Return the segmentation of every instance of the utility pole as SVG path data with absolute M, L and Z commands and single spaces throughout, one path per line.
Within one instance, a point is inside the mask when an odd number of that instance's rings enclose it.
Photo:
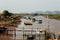
M 47 14 L 48 26 L 48 30 L 50 30 L 49 25 L 49 19 L 48 14 Z
M 51 32 L 50 29 L 49 20 L 49 16 L 48 15 L 50 14 L 47 14 L 47 18 L 48 24 L 48 32 L 50 33 Z
M 23 40 L 24 40 L 24 26 L 23 28 Z

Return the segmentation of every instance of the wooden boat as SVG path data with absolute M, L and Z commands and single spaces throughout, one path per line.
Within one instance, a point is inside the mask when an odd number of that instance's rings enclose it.
M 27 25 L 32 25 L 32 22 L 30 21 L 25 21 L 24 24 Z

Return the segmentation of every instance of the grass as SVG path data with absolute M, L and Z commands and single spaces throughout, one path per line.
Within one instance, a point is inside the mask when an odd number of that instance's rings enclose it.
M 60 18 L 60 14 L 49 14 L 48 16 L 51 18 L 58 19 Z
M 42 16 L 48 16 L 46 15 L 50 16 L 48 17 L 52 19 L 56 19 L 60 20 L 60 14 L 46 14 L 42 14 Z

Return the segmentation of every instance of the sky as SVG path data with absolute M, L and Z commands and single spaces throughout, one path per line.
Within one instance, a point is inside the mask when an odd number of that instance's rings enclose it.
M 29 13 L 39 11 L 60 11 L 60 0 L 0 0 L 0 12 L 3 12 L 3 10 L 8 10 L 9 12 L 18 13 Z

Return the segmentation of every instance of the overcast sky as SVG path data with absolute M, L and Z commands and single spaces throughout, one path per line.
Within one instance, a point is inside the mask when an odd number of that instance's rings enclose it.
M 10 12 L 16 13 L 14 12 L 19 13 L 24 12 L 22 13 L 26 12 L 24 13 L 29 12 L 42 11 L 60 11 L 60 0 L 0 0 L 0 12 L 2 12 L 4 10 L 8 10 Z

